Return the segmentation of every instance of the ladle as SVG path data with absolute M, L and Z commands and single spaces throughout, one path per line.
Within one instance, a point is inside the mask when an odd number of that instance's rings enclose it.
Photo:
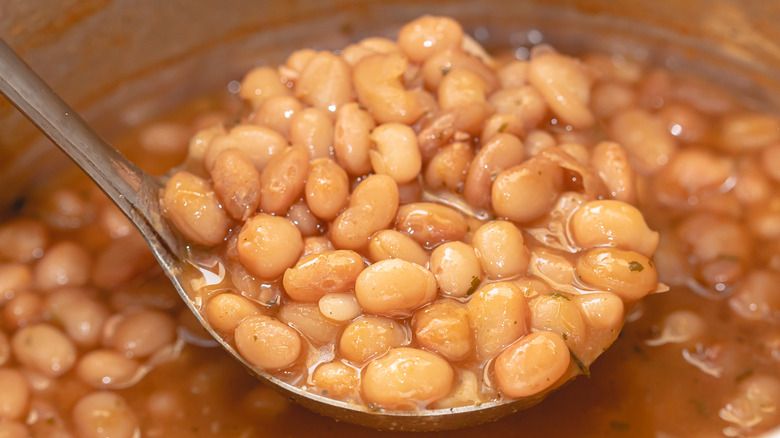
M 138 168 L 107 143 L 34 72 L 4 40 L 0 39 L 0 91 L 98 185 L 132 222 L 141 233 L 182 299 L 210 334 L 236 359 L 255 375 L 297 403 L 313 411 L 339 420 L 381 429 L 426 431 L 451 429 L 470 426 L 493 420 L 535 404 L 543 398 L 543 394 L 530 398 L 510 402 L 498 401 L 469 406 L 446 409 L 425 410 L 416 412 L 373 410 L 365 406 L 337 401 L 304 391 L 253 367 L 242 358 L 232 346 L 210 328 L 201 316 L 187 292 L 180 275 L 185 262 L 184 245 L 168 225 L 161 213 L 158 197 L 163 182 Z

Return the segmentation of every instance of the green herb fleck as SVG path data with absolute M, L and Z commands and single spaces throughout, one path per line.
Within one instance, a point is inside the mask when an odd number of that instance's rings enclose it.
M 729 261 L 737 262 L 741 259 L 736 255 L 730 254 L 720 254 L 716 257 L 719 259 Z
M 570 298 L 564 294 L 563 294 L 559 292 L 553 292 L 553 293 L 549 295 L 553 298 L 560 298 L 570 301 Z
M 739 382 L 753 375 L 754 371 L 753 368 L 747 368 L 737 376 L 736 377 L 734 381 Z
M 618 431 L 625 431 L 629 429 L 630 425 L 627 423 L 619 421 L 610 421 L 610 426 L 613 430 Z
M 491 220 L 495 220 L 499 218 L 498 217 L 497 214 L 493 214 L 491 217 Z
M 628 263 L 629 271 L 634 272 L 639 272 L 643 271 L 644 267 L 642 264 L 637 261 L 631 261 Z
M 442 75 L 442 76 L 446 75 L 451 71 L 450 68 L 445 66 L 440 68 Z
M 358 105 L 358 109 L 361 111 L 367 111 L 367 108 L 362 106 L 363 105 Z
M 470 287 L 467 292 L 467 296 L 472 294 L 476 291 L 479 286 L 481 282 L 481 281 L 478 277 L 474 276 L 473 275 L 470 285 Z
M 507 129 L 508 125 L 508 123 L 507 122 L 503 122 L 499 127 L 497 131 L 498 133 L 502 133 Z
M 570 350 L 570 355 L 572 359 L 578 367 L 583 374 L 587 377 L 590 378 L 591 376 L 590 372 L 587 366 Z
M 328 394 L 328 390 L 322 390 L 322 395 L 326 395 Z
M 652 268 L 654 268 L 655 267 L 653 262 L 651 262 L 653 261 L 648 259 L 648 265 Z
M 562 336 L 562 337 L 564 340 L 568 340 L 568 336 L 569 337 L 567 333 L 563 333 Z

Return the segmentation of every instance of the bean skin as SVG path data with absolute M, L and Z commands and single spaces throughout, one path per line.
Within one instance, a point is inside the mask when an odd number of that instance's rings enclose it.
M 260 184 L 260 207 L 263 212 L 271 214 L 283 214 L 302 195 L 305 185 L 305 180 L 309 170 L 309 152 L 304 146 L 292 146 L 271 159 L 261 175 Z
M 237 327 L 234 334 L 236 347 L 239 353 L 251 364 L 265 370 L 270 370 L 286 368 L 294 363 L 302 353 L 302 342 L 297 332 L 285 324 L 271 317 L 259 315 L 244 319 Z
M 466 219 L 461 213 L 447 206 L 428 202 L 417 202 L 404 205 L 399 208 L 396 223 L 396 229 L 407 234 L 413 239 L 425 247 L 431 247 L 444 242 L 463 239 L 466 234 L 468 226 Z
M 363 176 L 372 170 L 369 156 L 370 144 L 370 132 L 377 125 L 370 114 L 356 103 L 347 103 L 338 110 L 335 123 L 333 145 L 336 158 L 340 165 L 352 176 Z
M 498 174 L 508 168 L 519 165 L 523 162 L 525 155 L 523 144 L 516 136 L 506 133 L 499 133 L 492 137 L 479 151 L 469 167 L 463 187 L 463 196 L 469 204 L 478 208 L 488 208 L 491 203 L 491 187 Z
M 11 346 L 15 358 L 22 364 L 49 377 L 57 377 L 70 370 L 76 361 L 77 353 L 75 345 L 62 331 L 48 324 L 40 323 L 25 327 L 17 331 L 11 340 Z
M 677 144 L 674 138 L 663 125 L 662 121 L 655 115 L 641 109 L 631 109 L 620 113 L 613 118 L 608 127 L 611 138 L 625 148 L 637 172 L 641 174 L 653 174 L 666 164 L 677 148 Z
M 369 238 L 375 233 L 388 227 L 393 221 L 398 210 L 399 200 L 398 184 L 392 178 L 386 175 L 372 175 L 360 182 L 353 192 L 347 208 L 338 215 L 331 224 L 329 230 L 329 237 L 334 246 L 341 249 L 348 249 L 357 250 L 365 248 L 369 242 Z
M 368 258 L 374 263 L 383 260 L 396 258 L 417 264 L 424 267 L 428 267 L 428 254 L 419 244 L 407 235 L 394 230 L 382 230 L 372 236 L 368 249 Z
M 295 95 L 302 101 L 316 108 L 334 113 L 343 105 L 353 100 L 353 90 L 350 78 L 352 69 L 342 58 L 327 51 L 321 51 L 312 56 L 303 69 L 295 85 Z
M 585 283 L 614 293 L 624 300 L 632 302 L 641 298 L 655 290 L 657 283 L 657 274 L 654 264 L 646 257 L 634 251 L 627 251 L 610 248 L 598 248 L 587 251 L 579 258 L 576 265 L 576 272 Z
M 392 348 L 399 347 L 408 343 L 407 335 L 403 327 L 393 319 L 371 315 L 367 315 L 357 319 L 349 324 L 342 332 L 338 345 L 339 353 L 346 359 L 357 364 L 363 364 L 369 360 L 385 353 Z
M 293 267 L 285 271 L 283 281 L 285 291 L 292 299 L 303 302 L 317 302 L 327 294 L 347 292 L 355 286 L 355 282 L 364 268 L 363 258 L 356 252 L 349 250 L 336 250 L 309 256 L 301 260 Z
M 566 345 L 560 335 L 550 332 L 542 331 L 528 335 L 501 353 L 496 359 L 494 371 L 498 387 L 505 396 L 516 398 L 531 396 L 539 393 L 556 384 L 569 368 L 570 354 Z
M 359 387 L 360 378 L 357 370 L 341 362 L 334 361 L 319 365 L 312 374 L 312 378 L 315 384 L 323 390 L 323 394 L 332 397 L 345 397 L 354 394 Z
M 515 284 L 503 282 L 489 284 L 479 289 L 467 304 L 469 319 L 474 330 L 476 350 L 480 358 L 485 359 L 492 358 L 508 346 L 527 333 L 527 325 L 528 309 L 525 298 L 521 290 Z
M 606 185 L 610 198 L 628 203 L 632 203 L 636 202 L 636 175 L 631 165 L 630 165 L 628 156 L 624 149 L 618 143 L 605 141 L 598 144 L 591 150 L 590 162 L 592 166 Z
M 412 323 L 417 341 L 425 348 L 433 351 L 452 361 L 456 361 L 464 359 L 472 353 L 473 349 L 472 335 L 466 306 L 454 300 L 444 299 L 435 302 L 415 312 Z
M 523 236 L 519 229 L 509 221 L 491 221 L 477 229 L 472 238 L 472 244 L 483 269 L 488 276 L 495 279 L 516 277 L 525 273 L 529 262 L 529 253 L 525 245 Z
M 415 309 L 435 299 L 437 288 L 436 279 L 431 272 L 419 265 L 399 259 L 389 259 L 380 261 L 371 265 L 360 273 L 355 284 L 355 293 L 359 303 L 366 312 L 391 316 L 401 316 L 408 315 Z
M 235 148 L 241 150 L 250 160 L 259 172 L 262 172 L 272 157 L 285 150 L 288 145 L 287 140 L 280 134 L 268 127 L 248 124 L 241 124 L 232 128 L 229 133 L 216 135 L 210 140 L 203 159 L 205 170 L 210 174 L 213 169 L 216 158 L 223 150 Z
M 389 175 L 399 184 L 407 183 L 415 179 L 420 172 L 422 165 L 422 160 L 415 133 L 410 127 L 399 123 L 387 123 L 376 127 L 369 136 L 376 148 L 369 151 L 370 160 L 375 173 Z
M 242 81 L 240 92 L 240 96 L 251 103 L 253 107 L 257 108 L 270 97 L 281 95 L 288 95 L 292 93 L 282 81 L 280 76 L 276 69 L 264 66 L 252 70 L 246 75 Z
M 432 188 L 441 188 L 448 189 L 456 193 L 462 191 L 466 180 L 470 165 L 474 158 L 474 153 L 472 148 L 467 144 L 460 142 L 456 142 L 440 149 L 432 158 L 425 169 L 424 178 L 426 184 Z
M 274 279 L 282 275 L 286 269 L 295 264 L 303 250 L 303 241 L 300 231 L 288 219 L 264 214 L 259 214 L 246 221 L 239 234 L 237 246 L 238 255 L 241 262 L 249 271 L 263 279 Z
M 459 23 L 448 17 L 439 17 L 426 15 L 404 25 L 399 32 L 398 41 L 399 46 L 413 62 L 421 62 L 440 49 L 460 46 L 463 36 L 463 31 Z
M 298 112 L 292 117 L 289 132 L 290 144 L 307 147 L 311 159 L 324 158 L 330 158 L 332 154 L 333 133 L 334 129 L 333 122 L 329 113 L 325 110 L 314 108 L 305 108 Z
M 408 61 L 403 55 L 390 53 L 372 55 L 362 59 L 353 69 L 353 78 L 359 101 L 371 114 L 378 123 L 397 122 L 407 124 L 412 124 L 424 113 L 417 92 L 406 90 L 402 82 L 402 76 L 408 65 Z
M 277 316 L 281 322 L 288 325 L 296 330 L 314 345 L 318 347 L 328 345 L 333 342 L 336 338 L 341 328 L 339 324 L 336 320 L 327 318 L 321 313 L 317 304 L 309 303 L 298 303 L 287 301 L 279 310 Z
M 260 313 L 259 306 L 244 296 L 233 293 L 226 292 L 211 298 L 205 307 L 204 316 L 212 328 L 223 334 L 232 334 L 235 329 L 242 320 L 250 316 L 256 315 Z
M 222 208 L 216 195 L 208 182 L 196 176 L 186 172 L 177 172 L 167 181 L 162 197 L 165 215 L 184 236 L 200 245 L 209 246 L 214 246 L 222 242 L 227 235 L 230 225 L 230 219 Z
M 26 412 L 31 394 L 31 389 L 23 374 L 17 370 L 9 368 L 0 368 L 0 385 L 3 389 L 0 393 L 0 421 L 19 420 Z
M 548 160 L 534 157 L 516 166 L 508 168 L 497 175 L 491 189 L 491 200 L 493 208 L 497 215 L 518 222 L 529 222 L 542 216 L 550 210 L 558 196 L 561 185 L 562 173 L 560 168 Z
M 541 93 L 553 112 L 567 123 L 578 129 L 589 128 L 594 125 L 595 119 L 588 106 L 590 98 L 591 79 L 578 61 L 573 58 L 550 52 L 537 56 L 533 56 L 528 66 L 528 81 Z
M 370 363 L 364 373 L 362 381 L 363 395 L 370 404 L 389 409 L 411 409 L 428 404 L 442 398 L 448 394 L 453 384 L 454 378 L 454 373 L 447 361 L 432 353 L 422 350 L 404 347 L 391 350 L 387 355 Z
M 238 220 L 246 220 L 256 211 L 260 203 L 260 174 L 249 159 L 239 149 L 227 149 L 217 156 L 211 175 L 213 182 L 214 191 L 222 203 L 223 207 L 232 218 Z
M 348 176 L 344 169 L 331 159 L 321 158 L 311 162 L 310 171 L 305 186 L 305 193 L 306 201 L 313 214 L 326 221 L 331 220 L 346 206 L 349 194 L 349 181 Z
M 603 200 L 601 201 L 593 201 L 585 204 L 575 211 L 570 220 L 570 227 L 573 238 L 576 244 L 583 248 L 588 248 L 598 246 L 610 246 L 637 251 L 646 257 L 651 257 L 658 244 L 659 234 L 648 227 L 640 211 L 629 204 L 613 200 Z
M 73 422 L 77 436 L 85 438 L 111 437 L 122 438 L 131 438 L 140 434 L 138 421 L 132 409 L 120 395 L 110 392 L 97 391 L 82 397 L 75 405 L 72 412 Z
M 483 271 L 477 255 L 473 247 L 462 242 L 454 241 L 445 243 L 435 248 L 431 255 L 430 262 L 431 270 L 436 277 L 442 293 L 450 296 L 462 298 L 475 291 L 482 281 Z

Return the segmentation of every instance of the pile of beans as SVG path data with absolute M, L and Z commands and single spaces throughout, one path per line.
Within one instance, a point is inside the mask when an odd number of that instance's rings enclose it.
M 584 370 L 614 341 L 627 318 L 620 340 L 595 364 L 592 379 L 579 379 L 535 408 L 482 428 L 448 432 L 446 437 L 517 434 L 564 436 L 755 436 L 780 426 L 780 118 L 760 108 L 747 109 L 731 94 L 699 77 L 650 66 L 618 54 L 561 55 L 544 46 L 531 47 L 529 60 L 508 54 L 489 57 L 450 20 L 425 17 L 405 27 L 396 41 L 370 37 L 337 53 L 300 50 L 279 68 L 259 67 L 245 78 L 240 93 L 251 109 L 235 124 L 233 102 L 218 102 L 222 110 L 205 112 L 200 101 L 172 120 L 146 125 L 124 139 L 128 155 L 148 171 L 171 172 L 163 199 L 172 223 L 191 240 L 193 296 L 210 325 L 258 366 L 305 390 L 382 409 L 442 408 L 544 393 Z M 16 216 L 0 224 L 0 437 L 86 437 L 386 436 L 305 413 L 253 379 L 208 340 L 129 223 L 84 176 L 54 180 L 28 197 Z M 655 275 L 672 290 L 637 301 L 647 293 L 664 290 Z M 389 365 L 408 368 L 408 381 Z M 348 92 L 333 84 L 346 78 Z
M 593 133 L 597 122 L 589 103 L 593 71 L 579 60 L 539 46 L 529 61 L 491 59 L 452 19 L 426 16 L 403 26 L 396 41 L 369 37 L 340 52 L 301 50 L 290 55 L 283 67 L 257 67 L 242 80 L 240 95 L 252 110 L 234 125 L 204 128 L 192 138 L 184 165 L 172 173 L 161 196 L 166 217 L 194 245 L 191 258 L 204 269 L 229 272 L 217 282 L 194 281 L 193 295 L 208 323 L 252 365 L 317 394 L 384 409 L 442 408 L 534 396 L 557 386 L 587 368 L 618 336 L 626 311 L 640 298 L 659 289 L 656 270 L 651 260 L 659 240 L 632 203 L 637 196 L 631 159 L 651 168 L 667 150 L 631 150 L 605 138 L 589 148 L 577 137 Z M 560 143 L 542 125 L 555 123 L 569 128 L 571 137 Z

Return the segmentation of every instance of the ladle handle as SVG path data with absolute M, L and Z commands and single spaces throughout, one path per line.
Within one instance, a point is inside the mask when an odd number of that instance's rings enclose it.
M 81 168 L 107 195 L 140 230 L 150 240 L 150 244 L 159 246 L 155 250 L 163 249 L 175 254 L 177 240 L 170 232 L 161 214 L 157 194 L 161 183 L 129 161 L 103 139 L 66 103 L 35 72 L 4 40 L 0 37 L 0 92 Z

